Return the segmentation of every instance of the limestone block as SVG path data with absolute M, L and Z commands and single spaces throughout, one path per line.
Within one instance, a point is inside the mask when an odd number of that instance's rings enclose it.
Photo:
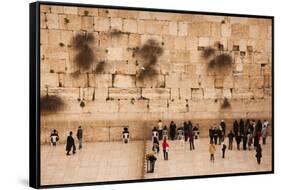
M 179 50 L 185 50 L 186 48 L 186 44 L 185 37 L 175 37 L 174 40 L 174 49 Z
M 80 7 L 78 7 L 78 15 L 83 16 L 98 16 L 98 9 L 96 8 Z
M 49 37 L 48 33 L 49 35 L 49 30 L 45 29 L 40 29 L 40 44 L 48 44 L 48 39 Z
M 114 75 L 113 80 L 113 87 L 122 88 L 126 88 L 135 87 L 136 81 L 136 79 L 134 75 Z
M 44 60 L 43 64 L 49 65 L 48 66 L 49 72 L 58 73 L 65 72 L 66 63 L 65 59 L 48 59 Z
M 165 82 L 166 82 L 165 86 L 168 88 L 177 88 L 186 87 L 190 87 L 190 81 L 188 80 L 186 75 L 177 73 L 168 73 L 170 74 L 166 75 L 166 79 Z
M 107 48 L 108 53 L 107 54 L 107 59 L 110 60 L 116 60 L 116 61 L 124 59 L 123 58 L 123 48 Z
M 178 25 L 178 35 L 181 36 L 187 36 L 188 32 L 188 23 L 184 22 L 179 22 Z
M 76 102 L 79 97 L 79 88 L 48 88 L 48 94 L 51 95 L 55 95 L 60 97 L 65 100 L 76 100 Z M 44 89 L 44 94 L 46 94 L 46 89 Z
M 41 11 L 40 16 L 40 28 L 43 29 L 43 28 L 46 29 L 47 27 L 47 20 L 46 13 L 42 13 Z
M 191 99 L 203 99 L 204 95 L 203 89 L 201 88 L 191 88 Z
M 104 88 L 108 87 L 112 87 L 112 75 L 110 74 L 89 74 L 89 86 L 91 87 Z
M 140 35 L 138 34 L 129 34 L 129 41 L 128 46 L 134 48 L 132 47 L 136 47 L 140 45 L 141 39 Z
M 100 101 L 98 100 L 104 101 L 108 99 L 108 88 L 103 88 L 97 87 L 99 88 L 95 88 L 94 95 L 94 99 L 98 101 Z
M 64 9 L 64 13 L 67 14 L 72 14 L 77 15 L 78 13 L 78 7 L 65 6 L 63 7 Z
M 186 50 L 190 50 L 195 51 L 196 50 L 197 52 L 198 44 L 198 38 L 196 37 L 186 37 Z
M 58 87 L 58 75 L 55 73 L 43 73 L 45 74 L 41 74 L 40 83 L 41 88 L 52 87 Z
M 151 34 L 159 34 L 161 33 L 162 23 L 158 21 L 149 20 L 145 20 L 143 23 L 143 27 L 144 33 Z
M 81 25 L 82 21 L 81 16 L 72 14 L 68 14 L 70 15 L 59 15 L 59 27 L 60 29 L 73 30 L 79 31 L 81 29 Z
M 176 36 L 178 33 L 178 23 L 176 22 L 171 21 L 173 22 L 169 22 L 169 34 L 172 35 Z
M 232 28 L 231 30 L 231 25 L 229 24 L 222 24 L 221 27 L 221 36 L 224 37 L 230 37 L 231 36 Z
M 103 31 L 105 32 L 109 30 L 110 26 L 110 22 L 109 18 L 105 17 L 94 17 L 94 24 L 95 22 L 94 29 L 97 31 Z
M 113 29 L 121 31 L 123 30 L 123 23 L 121 18 L 110 18 L 110 25 L 111 29 Z
M 181 99 L 185 99 L 183 100 L 191 99 L 191 88 L 190 88 L 182 87 L 184 88 L 179 88 L 179 90 L 180 96 L 179 94 L 180 98 Z
M 47 34 L 48 40 L 48 44 L 55 45 L 57 45 L 58 46 L 61 41 L 60 35 L 60 31 L 58 30 L 54 30 L 50 29 L 49 31 L 48 29 L 48 36 Z
M 180 88 L 171 88 L 170 92 L 171 90 L 171 100 L 178 99 L 180 99 Z
M 264 88 L 264 98 L 272 98 L 272 88 Z
M 195 113 L 197 112 L 201 113 L 200 116 L 201 114 L 200 118 L 205 117 L 202 114 L 205 112 L 218 112 L 220 110 L 220 106 L 219 102 L 215 102 L 214 100 L 192 100 L 190 101 L 189 102 L 189 110 L 191 113 Z
M 257 25 L 250 25 L 249 28 L 249 37 L 257 39 L 259 38 L 259 26 Z
M 189 62 L 190 60 L 190 62 L 195 64 L 198 63 L 202 63 L 202 55 L 201 51 L 196 51 L 198 50 L 194 51 L 190 51 L 189 55 L 190 54 Z
M 204 94 L 203 92 L 204 96 L 204 99 L 217 99 L 222 98 L 223 94 L 223 93 L 222 89 L 208 88 L 204 88 L 203 90 Z
M 124 18 L 127 19 L 137 19 L 139 14 L 139 13 L 138 11 L 124 10 L 118 10 L 118 17 Z
M 222 24 L 220 23 L 212 23 L 211 26 L 211 36 L 216 37 L 221 37 L 221 28 Z
M 147 11 L 139 11 L 139 14 L 138 18 L 140 19 L 147 20 L 151 20 L 152 18 L 152 13 Z
M 81 29 L 86 31 L 90 32 L 94 31 L 94 17 L 84 16 L 82 16 L 81 19 Z
M 98 46 L 101 48 L 107 48 L 111 46 L 111 39 L 108 35 L 108 34 L 100 32 L 98 36 L 97 35 L 97 39 L 96 41 L 98 42 Z M 105 53 L 105 49 L 99 49 L 100 52 Z
M 144 44 L 148 41 L 146 40 L 150 40 L 151 39 L 156 41 L 160 43 L 160 42 L 164 41 L 162 40 L 162 36 L 160 35 L 144 34 L 146 35 L 141 35 L 141 44 Z
M 272 112 L 272 106 L 271 106 L 272 104 L 270 100 L 266 100 L 266 99 L 263 101 L 259 99 L 260 100 L 256 100 L 246 101 L 245 104 L 246 104 L 245 107 L 248 112 L 257 112 L 261 111 L 268 112 Z
M 129 100 L 134 99 L 134 100 L 140 98 L 141 96 L 141 92 L 140 88 L 109 88 L 108 90 L 109 98 L 112 99 L 110 98 L 117 99 L 125 99 Z
M 136 68 L 137 70 L 136 66 L 135 61 L 130 61 L 126 60 L 128 61 L 114 61 L 115 73 L 118 74 L 123 74 L 132 75 L 136 74 Z
M 208 47 L 210 44 L 210 38 L 208 37 L 199 37 L 198 40 L 198 46 L 201 47 Z
M 165 76 L 163 75 L 157 75 L 152 78 L 137 79 L 136 81 L 136 85 L 137 87 L 150 88 L 161 88 L 165 87 Z
M 73 33 L 72 31 L 62 30 L 60 32 L 60 42 L 64 44 L 66 46 L 70 45 L 71 44 L 72 36 L 73 38 Z
M 202 22 L 200 23 L 193 23 L 189 24 L 189 35 L 191 36 L 202 37 L 206 37 L 210 36 L 211 32 L 211 24 L 207 22 Z
M 250 86 L 250 81 L 248 76 L 235 76 L 234 79 L 234 88 L 238 89 L 241 88 L 249 88 Z
M 170 89 L 166 88 L 142 88 L 142 97 L 149 99 L 170 99 Z
M 127 100 L 120 100 L 119 108 L 119 112 L 136 113 L 143 113 L 148 112 L 147 104 L 147 100 L 135 100 L 131 101 Z
M 248 38 L 249 36 L 249 26 L 247 25 L 241 24 L 237 23 L 239 24 L 232 24 L 231 28 L 231 30 L 232 28 L 231 33 L 233 37 L 242 38 Z
M 171 61 L 176 62 L 189 62 L 191 55 L 190 57 L 190 53 L 189 51 L 181 50 L 176 50 L 172 52 L 171 53 Z
M 233 89 L 233 93 L 232 94 L 233 98 L 244 99 L 248 99 L 252 98 L 253 94 L 253 92 L 252 92 L 248 89 L 243 88 L 235 89 L 237 88 Z
M 124 32 L 137 33 L 138 30 L 137 21 L 132 19 L 124 19 L 123 22 L 123 28 Z
M 265 92 L 264 94 L 264 89 L 262 88 L 254 88 L 252 89 L 251 90 L 252 94 L 253 92 L 253 97 L 256 98 L 264 98 L 265 94 L 264 96 Z
M 129 38 L 127 34 L 121 34 L 118 36 L 114 37 L 113 36 L 111 40 L 112 46 L 112 47 L 121 48 L 121 47 L 123 48 L 127 48 L 128 46 L 128 44 Z
M 206 88 L 214 88 L 215 86 L 215 79 L 213 77 L 209 76 L 204 76 L 204 75 L 200 77 L 200 79 L 201 87 Z
M 101 101 L 95 101 L 87 102 L 87 104 L 86 106 L 90 114 L 91 113 L 114 113 L 118 112 L 119 106 L 119 102 L 116 100 L 110 100 L 105 102 Z
M 149 103 L 149 112 L 167 112 L 168 108 L 167 107 L 167 100 L 161 99 L 152 99 L 154 100 L 150 100 Z
M 250 88 L 252 89 L 259 88 L 263 88 L 264 86 L 264 77 L 262 76 L 250 76 Z
M 223 92 L 222 97 L 224 98 L 228 98 L 228 99 L 232 98 L 232 90 L 227 88 L 223 88 L 225 89 L 222 89 L 222 94 Z
M 75 77 L 70 74 L 65 74 L 64 77 L 64 81 L 63 86 L 66 87 L 79 87 L 84 88 L 89 86 L 88 83 L 88 79 L 87 74 L 80 74 L 76 76 Z
M 188 112 L 188 102 L 185 100 L 172 100 L 168 101 L 168 112 L 177 113 L 183 113 Z
M 47 13 L 49 13 L 51 9 L 51 6 L 47 5 L 40 5 L 40 12 Z M 52 5 L 52 7 L 53 7 L 53 6 Z
M 85 88 L 81 88 L 80 91 L 80 95 L 82 100 L 91 101 L 93 101 L 95 98 L 95 88 L 89 87 Z
M 98 16 L 103 17 L 112 17 L 110 18 L 114 17 L 118 17 L 118 10 L 114 9 L 109 9 L 99 8 L 98 11 Z
M 59 29 L 59 18 L 57 14 L 47 13 L 46 15 L 47 25 L 48 29 Z
M 272 86 L 272 76 L 268 75 L 264 75 L 264 87 L 267 88 L 271 88 Z

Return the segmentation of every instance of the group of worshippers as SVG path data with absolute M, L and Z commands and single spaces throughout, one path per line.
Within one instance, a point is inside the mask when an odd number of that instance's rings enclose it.
M 70 131 L 68 137 L 67 136 L 66 147 L 66 155 L 69 156 L 71 151 L 72 149 L 72 152 L 73 156 L 76 152 L 75 139 L 73 137 L 73 133 L 74 132 Z M 56 146 L 59 142 L 59 138 L 58 131 L 55 129 L 53 129 L 50 136 L 52 146 Z M 81 126 L 79 126 L 77 130 L 76 136 L 79 144 L 79 149 L 82 149 L 83 134 L 83 130 Z
M 269 123 L 266 119 L 264 122 L 258 121 L 247 119 L 245 123 L 243 119 L 240 119 L 240 121 L 235 120 L 233 123 L 233 129 L 226 135 L 226 123 L 222 120 L 218 126 L 214 125 L 210 127 L 209 132 L 210 143 L 209 148 L 210 156 L 210 160 L 214 162 L 214 154 L 216 150 L 215 144 L 222 145 L 222 157 L 225 158 L 225 152 L 227 148 L 224 142 L 225 135 L 228 139 L 228 150 L 233 150 L 233 142 L 235 139 L 236 143 L 237 150 L 240 150 L 240 144 L 242 141 L 242 150 L 251 150 L 252 145 L 256 151 L 256 156 L 258 164 L 262 163 L 261 162 L 262 154 L 262 148 L 260 142 L 261 137 L 262 139 L 262 144 L 265 145 L 268 134 L 268 129 Z

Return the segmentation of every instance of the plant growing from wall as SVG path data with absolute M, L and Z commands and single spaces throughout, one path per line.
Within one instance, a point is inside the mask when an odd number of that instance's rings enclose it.
M 159 57 L 163 54 L 163 49 L 157 41 L 153 39 L 148 39 L 145 44 L 141 47 L 136 47 L 134 50 L 133 55 L 135 55 L 142 59 L 142 65 L 141 65 L 139 70 L 137 73 L 137 78 L 141 80 L 142 80 L 145 78 L 151 78 L 157 75 L 156 65 Z
M 86 33 L 79 33 L 75 35 L 72 39 L 71 45 L 77 52 L 74 58 L 74 63 L 79 66 L 79 68 L 86 70 L 90 68 L 94 61 L 94 53 L 91 45 L 94 41 L 94 38 L 93 34 L 85 32 Z
M 48 92 L 48 87 L 47 89 L 47 93 L 46 95 L 41 97 L 40 100 L 40 108 L 41 112 L 46 113 L 55 113 L 63 109 L 65 104 L 64 103 L 64 102 L 59 96 L 55 95 L 49 95 Z
M 231 108 L 231 105 L 227 98 L 226 97 L 223 99 L 223 103 L 221 104 L 221 108 L 224 109 Z

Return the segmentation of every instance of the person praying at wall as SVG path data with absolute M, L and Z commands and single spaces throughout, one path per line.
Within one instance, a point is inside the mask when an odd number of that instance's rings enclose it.
M 129 142 L 129 131 L 127 127 L 124 127 L 122 134 L 123 143 L 125 143 L 125 144 Z
M 73 135 L 72 131 L 70 131 L 69 136 L 67 138 L 66 148 L 67 154 L 65 155 L 69 156 L 70 155 L 69 153 L 72 149 L 73 155 L 76 153 L 76 148 L 74 138 L 71 136 Z
M 228 148 L 230 150 L 234 149 L 233 148 L 233 144 L 234 134 L 231 129 L 230 131 L 227 136 L 228 136 L 229 143 Z
M 53 131 L 52 131 L 50 136 L 51 140 L 51 144 L 52 146 L 56 146 L 59 140 L 59 136 L 57 131 L 55 130 L 57 129 L 53 129 Z
M 158 123 L 158 130 L 159 136 L 159 140 L 162 140 L 163 136 L 163 125 L 162 120 L 159 120 Z
M 81 126 L 79 126 L 77 132 L 77 134 L 76 134 L 79 144 L 79 149 L 82 149 L 82 144 L 83 134 L 83 130 Z
M 170 136 L 171 140 L 174 140 L 176 136 L 176 123 L 175 125 L 174 121 L 171 121 L 170 125 L 169 129 L 170 127 Z

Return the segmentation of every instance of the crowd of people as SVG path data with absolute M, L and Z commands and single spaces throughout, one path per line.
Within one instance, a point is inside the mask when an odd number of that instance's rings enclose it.
M 255 156 L 259 165 L 261 163 L 262 153 L 262 148 L 260 143 L 260 139 L 262 139 L 262 144 L 266 144 L 266 140 L 268 135 L 268 130 L 269 122 L 266 120 L 263 121 L 259 120 L 258 121 L 247 119 L 245 122 L 242 118 L 240 121 L 234 120 L 232 128 L 231 127 L 227 134 L 227 129 L 225 121 L 221 120 L 218 124 L 214 124 L 210 126 L 209 131 L 209 137 L 210 141 L 209 147 L 210 159 L 213 163 L 215 159 L 215 153 L 217 149 L 216 145 L 221 145 L 222 154 L 222 158 L 225 158 L 225 154 L 226 150 L 233 150 L 233 142 L 236 141 L 236 150 L 241 150 L 240 145 L 242 141 L 242 149 L 246 151 L 254 148 L 256 152 Z M 152 148 L 153 154 L 149 154 L 147 158 L 150 162 L 150 167 L 149 171 L 153 173 L 154 169 L 155 163 L 157 159 L 155 156 L 160 152 L 160 141 L 162 141 L 162 147 L 164 160 L 167 161 L 168 159 L 169 145 L 168 139 L 173 140 L 171 141 L 178 140 L 182 142 L 189 142 L 189 147 L 190 151 L 195 150 L 194 139 L 199 138 L 199 128 L 198 124 L 194 126 L 191 121 L 185 122 L 180 126 L 178 128 L 174 121 L 170 121 L 169 128 L 160 120 L 159 120 L 156 126 L 153 127 L 152 132 Z M 66 143 L 66 155 L 69 156 L 71 151 L 72 151 L 73 156 L 76 152 L 75 140 L 73 137 L 73 133 L 74 132 L 70 131 Z M 58 131 L 54 129 L 51 133 L 50 138 L 52 146 L 56 146 L 59 142 L 59 138 Z M 83 130 L 80 125 L 77 130 L 76 137 L 78 141 L 79 145 L 79 149 L 82 149 L 83 137 Z M 127 127 L 123 127 L 122 136 L 123 143 L 129 143 L 129 131 Z M 228 149 L 225 142 L 225 138 L 228 138 Z

